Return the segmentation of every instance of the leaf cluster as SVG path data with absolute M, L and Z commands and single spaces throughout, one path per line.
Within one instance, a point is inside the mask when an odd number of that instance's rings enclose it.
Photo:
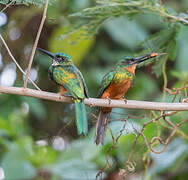
M 0 0 L 0 4 L 7 5 L 34 5 L 41 6 L 41 5 L 45 4 L 45 0 Z M 51 3 L 56 0 L 50 0 L 50 4 Z
M 101 0 L 96 2 L 98 3 L 96 6 L 82 10 L 79 12 L 70 15 L 70 17 L 77 17 L 84 18 L 85 21 L 81 24 L 76 24 L 74 28 L 73 26 L 72 32 L 81 29 L 85 30 L 86 34 L 83 34 L 86 38 L 90 37 L 96 33 L 104 21 L 112 17 L 116 17 L 124 15 L 126 15 L 132 19 L 134 15 L 146 13 L 153 13 L 164 18 L 164 20 L 166 20 L 170 22 L 180 22 L 188 26 L 188 22 L 187 18 L 188 14 L 184 13 L 180 13 L 179 15 L 173 11 L 171 12 L 164 6 L 160 4 L 158 0 L 144 1 L 146 0 L 131 0 L 133 1 L 127 0 Z M 70 30 L 67 34 L 71 34 Z
M 150 36 L 143 41 L 141 45 L 144 50 L 139 53 L 142 54 L 148 51 L 151 52 L 166 52 L 168 55 L 168 57 L 164 56 L 153 66 L 153 72 L 159 77 L 162 73 L 162 66 L 166 58 L 171 58 L 169 59 L 174 60 L 176 56 L 177 44 L 177 38 L 180 28 L 179 23 L 186 25 L 188 25 L 188 21 L 187 20 L 188 14 L 184 13 L 176 13 L 175 11 L 160 4 L 159 0 L 144 1 L 146 0 L 132 0 L 134 1 L 126 0 L 98 0 L 96 6 L 84 9 L 79 12 L 70 15 L 70 17 L 81 18 L 81 23 L 74 23 L 74 27 L 59 37 L 61 38 L 65 38 L 71 34 L 81 30 L 82 33 L 79 37 L 78 41 L 82 39 L 86 39 L 90 38 L 96 34 L 103 23 L 107 20 L 112 18 L 112 17 L 116 18 L 120 16 L 126 15 L 131 21 L 136 15 L 143 14 L 154 14 L 164 19 L 164 24 L 166 20 L 169 24 L 169 27 L 166 28 L 157 33 Z

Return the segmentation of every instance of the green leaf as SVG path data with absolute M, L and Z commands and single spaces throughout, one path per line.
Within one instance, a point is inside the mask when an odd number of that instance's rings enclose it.
M 157 154 L 151 153 L 151 156 L 155 164 L 155 167 L 150 169 L 150 173 L 155 174 L 157 173 L 155 172 L 166 172 L 166 169 L 172 166 L 173 165 L 175 165 L 175 161 L 176 162 L 181 158 L 179 157 L 184 156 L 184 158 L 186 158 L 185 154 L 186 154 L 188 146 L 180 139 L 174 139 L 173 141 L 169 143 L 167 149 L 166 148 L 165 152 L 161 153 L 160 156 Z M 159 150 L 160 149 L 164 147 L 158 146 Z M 156 147 L 153 148 L 157 149 Z M 165 162 L 164 160 L 165 158 Z
M 52 166 L 47 167 L 48 170 L 53 173 L 59 176 L 60 178 L 65 179 L 84 179 L 82 180 L 89 179 L 95 179 L 96 175 L 98 171 L 96 168 L 95 164 L 87 161 L 87 162 L 82 160 L 79 158 L 77 159 L 71 159 L 66 161 L 66 160 L 63 161 Z
M 42 104 L 40 99 L 29 97 L 25 97 L 23 96 L 19 98 L 21 98 L 21 99 L 27 103 L 28 103 L 30 110 L 33 114 L 39 118 L 45 118 L 46 116 L 46 111 L 43 105 L 44 104 Z
M 164 58 L 159 58 L 161 59 L 157 61 L 152 67 L 152 71 L 158 78 L 161 74 L 162 76 L 162 67 L 165 60 Z
M 105 160 L 100 154 L 101 150 L 101 149 L 94 144 L 91 139 L 91 138 L 88 139 L 84 138 L 86 139 L 77 140 L 72 142 L 69 147 L 62 151 L 56 163 L 57 164 L 46 166 L 45 168 L 51 172 L 57 175 L 63 179 L 91 179 L 95 179 L 95 177 L 98 171 L 97 168 L 96 163 L 93 162 L 98 160 L 98 159 L 103 161 L 101 166 L 104 166 Z M 82 147 L 87 147 L 88 148 L 84 148 Z
M 5 176 L 7 180 L 10 179 L 18 180 L 23 179 L 29 179 L 27 180 L 34 178 L 36 174 L 36 172 L 35 168 L 31 165 L 29 161 L 24 158 L 22 154 L 19 150 L 20 149 L 16 149 L 8 152 L 3 156 L 2 161 L 2 167 L 5 173 Z
M 169 53 L 169 58 L 170 60 L 174 60 L 176 58 L 177 50 L 177 43 L 176 38 L 175 38 L 171 40 L 168 45 Z
M 39 5 L 37 6 L 45 4 L 45 0 L 13 0 L 13 1 L 12 5 L 16 5 L 14 4 L 19 5 L 23 5 L 21 4 L 26 5 Z M 10 4 L 10 1 L 8 0 L 0 0 L 0 4 L 2 4 L 6 5 Z M 49 4 L 54 1 L 56 0 L 50 0 L 50 3 Z
M 55 150 L 48 146 L 43 146 L 39 147 L 35 147 L 34 149 L 34 153 L 30 154 L 28 157 L 28 158 L 32 163 L 33 164 L 38 167 L 38 166 L 42 166 L 43 165 L 55 163 L 57 156 L 57 152 Z
M 183 71 L 187 72 L 188 70 L 188 61 L 187 57 L 188 41 L 188 28 L 183 26 L 181 26 L 181 28 L 178 38 L 178 49 L 179 51 L 177 57 L 176 66 L 175 66 L 177 70 L 181 72 Z
M 0 118 L 0 136 L 7 136 L 14 135 L 14 131 L 11 127 L 8 121 L 2 118 Z
M 170 22 L 180 22 L 187 25 L 188 23 L 188 22 L 185 15 L 184 16 L 180 18 L 177 14 L 178 13 L 171 12 L 163 6 L 161 5 L 160 4 L 158 0 L 146 0 L 148 1 L 143 0 L 139 0 L 139 1 L 135 0 L 129 1 L 131 0 L 118 1 L 120 0 L 111 0 L 107 1 L 97 1 L 101 4 L 90 8 L 87 8 L 79 12 L 69 15 L 72 17 L 77 17 L 82 18 L 85 20 L 81 25 L 77 23 L 76 24 L 68 34 L 75 31 L 79 29 L 86 29 L 86 33 L 84 34 L 83 38 L 90 37 L 96 33 L 104 21 L 112 17 L 118 17 L 126 14 L 128 16 L 132 18 L 133 16 L 134 15 L 146 13 L 152 13 L 162 17 Z
M 72 58 L 75 64 L 79 64 L 86 54 L 87 54 L 94 42 L 94 38 L 86 39 L 81 39 L 78 43 L 74 43 L 81 37 L 84 32 L 84 30 L 78 30 L 66 36 L 66 37 L 62 39 L 56 39 L 63 34 L 69 29 L 71 28 L 67 27 L 60 27 L 56 29 L 55 29 L 49 41 L 49 46 L 51 51 L 54 52 L 63 52 L 69 54 Z
M 134 21 L 130 21 L 124 16 L 125 17 L 120 17 L 112 20 L 105 23 L 104 26 L 107 31 L 113 39 L 115 41 L 124 46 L 125 48 L 128 47 L 132 49 L 135 49 L 138 44 L 146 38 L 147 34 L 146 30 L 144 28 Z
M 143 49 L 142 54 L 147 52 L 148 53 L 155 52 L 159 53 L 163 52 L 167 53 L 169 58 L 172 60 L 174 60 L 176 56 L 177 50 L 177 36 L 179 32 L 180 28 L 180 26 L 178 25 L 173 25 L 172 27 L 168 28 L 150 36 L 144 40 L 141 44 L 144 50 Z M 155 64 L 152 68 L 153 72 L 158 76 L 160 76 L 162 73 L 162 66 L 166 58 L 167 58 L 166 55 L 164 55 L 159 57 Z
M 141 100 L 150 99 L 154 98 L 154 94 L 156 94 L 157 95 L 159 91 L 159 88 L 156 82 L 151 77 L 146 74 L 144 74 L 139 68 L 136 73 L 136 76 L 134 82 L 134 86 L 130 89 L 126 95 L 126 98 L 130 99 L 134 99 Z M 145 87 L 149 87 L 150 88 L 145 88 Z
M 144 46 L 142 47 L 147 49 L 150 48 L 151 50 L 155 50 L 155 52 L 159 52 L 163 51 L 168 50 L 168 53 L 172 51 L 168 47 L 171 42 L 172 44 L 176 42 L 177 35 L 179 31 L 180 27 L 177 25 L 173 25 L 175 26 L 170 27 L 159 32 L 151 35 L 142 42 L 141 45 Z M 170 47 L 173 47 L 171 44 Z

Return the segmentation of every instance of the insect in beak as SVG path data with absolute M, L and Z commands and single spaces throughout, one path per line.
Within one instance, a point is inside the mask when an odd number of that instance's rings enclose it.
M 148 54 L 137 58 L 135 58 L 135 63 L 139 64 L 140 63 L 147 60 L 152 58 L 159 57 L 159 56 L 167 54 L 168 53 L 150 53 L 152 54 Z

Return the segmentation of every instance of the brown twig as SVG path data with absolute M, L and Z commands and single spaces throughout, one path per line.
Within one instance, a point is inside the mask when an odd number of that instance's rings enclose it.
M 188 140 L 188 136 L 183 132 L 181 130 L 177 129 L 177 131 L 176 131 L 178 135 L 187 140 Z M 160 125 L 165 128 L 171 130 L 175 129 L 174 128 L 170 126 L 165 125 L 164 123 L 160 122 Z
M 112 150 L 116 148 L 117 148 L 118 141 L 120 137 L 121 137 L 124 130 L 125 130 L 126 124 L 126 123 L 128 119 L 127 119 L 123 121 L 125 121 L 125 122 L 123 127 L 120 131 L 118 136 L 115 138 L 111 129 L 112 128 L 109 128 L 111 135 L 113 143 L 113 145 L 109 147 L 106 153 L 106 157 L 105 155 L 106 159 L 106 164 L 104 168 L 103 169 L 103 170 L 110 169 L 112 167 L 109 161 L 109 155 Z M 101 171 L 98 173 L 96 174 L 100 174 L 98 176 L 103 172 Z
M 24 84 L 24 88 L 27 88 L 27 83 L 29 75 L 31 68 L 35 53 L 37 46 L 40 36 L 42 30 L 46 17 L 46 16 L 48 5 L 49 0 L 46 0 L 44 9 L 42 18 L 37 34 L 32 50 L 29 62 L 27 71 L 25 77 Z
M 174 127 L 173 131 L 172 132 L 166 140 L 165 142 L 159 137 L 153 137 L 151 141 L 150 142 L 150 147 L 151 151 L 157 154 L 161 154 L 162 153 L 166 150 L 167 146 L 172 138 L 175 134 L 178 129 L 178 127 L 185 123 L 186 122 L 188 122 L 188 119 L 185 120 L 175 125 L 169 121 L 168 122 L 170 125 Z M 157 140 L 163 145 L 164 145 L 163 149 L 160 151 L 158 151 L 154 150 L 152 145 L 155 140 Z
M 106 169 L 107 168 L 102 168 L 96 175 L 96 176 L 95 180 L 97 180 L 99 178 L 101 180 L 103 180 L 102 175 Z
M 184 83 L 183 86 L 179 88 L 172 88 L 172 90 L 167 88 L 164 89 L 171 95 L 175 95 L 174 96 L 172 100 L 172 102 L 174 102 L 177 96 L 178 94 L 179 96 L 179 102 L 183 102 L 181 100 L 182 93 L 181 92 L 183 89 L 185 93 L 185 97 L 187 95 L 186 92 L 187 87 L 188 89 L 187 85 L 186 87 Z
M 131 158 L 132 159 L 135 148 L 137 142 L 139 137 L 142 136 L 144 139 L 146 146 L 150 149 L 151 149 L 149 144 L 144 134 L 143 133 L 145 129 L 145 127 L 151 123 L 155 122 L 162 118 L 162 117 L 171 116 L 177 113 L 177 111 L 170 111 L 166 113 L 162 113 L 158 116 L 147 122 L 145 122 L 141 130 L 139 131 L 136 130 L 137 134 L 136 133 L 136 137 L 133 143 L 131 151 L 129 154 L 128 159 L 126 162 L 126 165 L 127 169 L 133 169 L 133 163 L 130 162 Z M 136 129 L 133 126 L 134 130 Z
M 176 111 L 187 111 L 188 109 L 188 103 L 169 103 L 153 102 L 143 101 L 127 100 L 127 101 L 126 105 L 123 100 L 111 100 L 111 102 L 109 105 L 109 101 L 105 99 L 93 98 L 89 98 L 84 100 L 85 105 L 91 105 L 92 103 L 92 106 L 105 107 L 119 108 L 136 109 L 155 110 L 172 110 L 172 113 L 171 111 L 167 113 L 166 112 L 166 116 L 171 115 L 177 113 Z M 71 103 L 72 101 L 70 97 L 60 96 L 58 94 L 44 91 L 40 91 L 27 88 L 27 89 L 16 87 L 12 87 L 0 86 L 0 93 L 12 94 L 26 96 L 49 100 L 60 102 L 67 102 Z M 157 117 L 156 120 L 161 117 L 164 115 Z
M 154 121 L 159 120 L 162 116 L 164 120 L 164 121 L 168 123 L 166 124 L 169 124 L 173 130 L 169 137 L 167 138 L 165 142 L 159 137 L 153 137 L 150 142 L 149 149 L 153 152 L 157 154 L 161 154 L 162 153 L 166 150 L 167 146 L 172 138 L 178 130 L 178 127 L 187 121 L 188 120 L 185 120 L 180 123 L 176 124 L 176 125 L 171 122 L 171 121 L 166 118 L 166 116 L 170 116 L 176 113 L 177 113 L 177 111 L 171 112 L 169 112 L 165 114 L 164 111 L 161 111 L 161 115 L 155 118 Z M 167 88 L 165 88 L 167 92 L 171 95 L 175 95 L 174 96 L 172 100 L 172 102 L 174 102 L 178 94 L 179 96 L 179 102 L 181 102 L 181 91 L 187 88 L 184 83 L 183 86 L 179 88 L 173 88 L 174 92 L 171 90 Z M 164 145 L 163 149 L 161 151 L 157 151 L 153 149 L 153 143 L 157 140 L 159 143 L 160 141 L 160 144 Z M 142 133 L 143 137 L 145 136 Z M 184 100 L 183 101 L 184 103 Z
M 4 45 L 7 50 L 7 51 L 14 62 L 20 71 L 25 75 L 26 75 L 26 74 L 22 68 L 20 66 L 12 54 L 9 48 L 1 34 L 0 33 L 0 38 L 2 41 Z M 31 82 L 36 88 L 36 89 L 41 90 L 32 80 L 29 76 L 28 78 Z
M 14 3 L 14 1 L 12 1 L 7 4 L 6 5 L 0 12 L 1 13 L 5 11 L 8 7 Z
M 135 170 L 134 162 L 129 161 L 132 159 L 135 147 L 137 142 L 140 135 L 140 134 L 137 135 L 136 133 L 136 137 L 134 141 L 132 146 L 131 151 L 129 154 L 128 159 L 126 162 L 126 166 L 129 171 L 132 172 Z
M 150 142 L 150 150 L 156 154 L 160 154 L 166 150 L 167 146 L 165 143 L 166 142 L 162 142 L 164 141 L 159 137 L 153 137 Z M 153 145 L 152 145 L 154 141 L 155 141 L 158 140 L 162 145 L 163 143 L 164 147 L 161 151 L 157 151 L 153 149 Z

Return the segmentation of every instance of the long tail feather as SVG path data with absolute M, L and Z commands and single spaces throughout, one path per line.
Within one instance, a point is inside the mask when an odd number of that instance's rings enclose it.
M 109 115 L 110 117 L 110 112 L 102 112 L 101 109 L 98 117 L 96 128 L 95 135 L 95 136 L 94 140 L 97 145 L 100 143 L 103 145 L 104 145 L 104 141 L 105 137 L 106 129 L 108 123 Z
M 77 124 L 78 134 L 82 134 L 82 132 L 85 136 L 86 135 L 88 131 L 88 127 L 86 113 L 85 105 L 82 100 L 78 99 L 76 100 L 75 101 L 75 108 L 76 116 Z

